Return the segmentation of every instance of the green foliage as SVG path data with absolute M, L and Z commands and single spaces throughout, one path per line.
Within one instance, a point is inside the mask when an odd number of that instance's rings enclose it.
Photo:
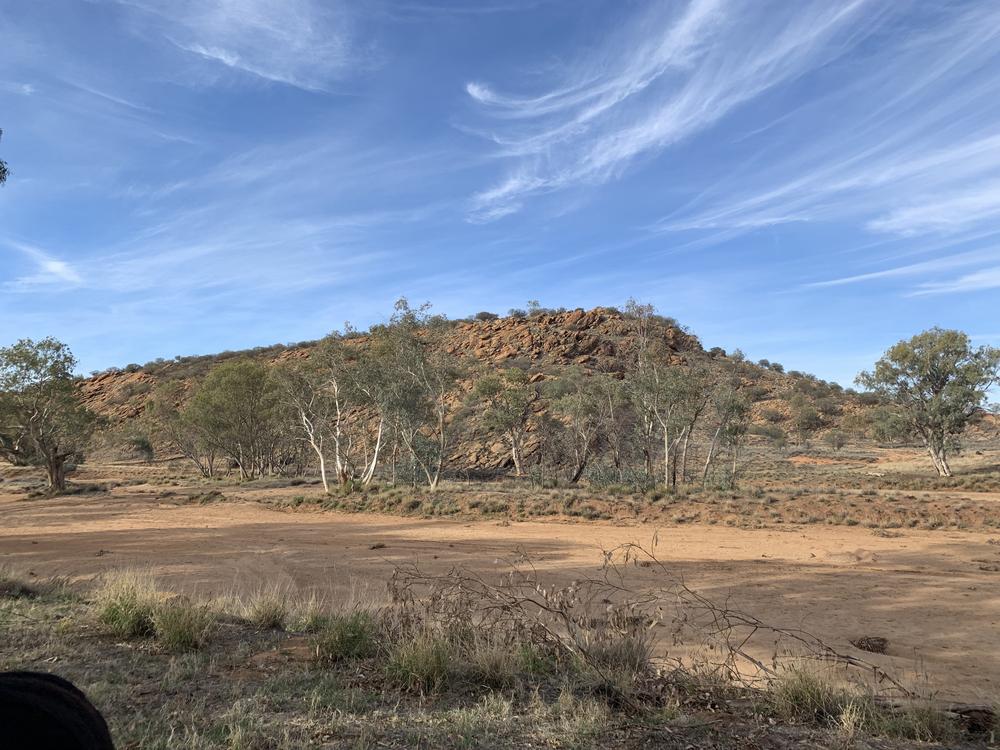
M 973 348 L 967 335 L 960 331 L 934 328 L 892 346 L 870 372 L 859 373 L 857 382 L 895 405 L 910 434 L 919 438 L 928 449 L 933 463 L 940 475 L 949 476 L 951 472 L 947 459 L 947 448 L 962 434 L 969 423 L 982 409 L 989 389 L 1000 377 L 1000 349 L 986 346 Z
M 147 436 L 142 434 L 133 434 L 125 437 L 124 442 L 124 447 L 133 454 L 148 462 L 153 460 L 154 455 L 154 449 L 152 444 Z
M 241 614 L 248 622 L 261 629 L 283 629 L 288 621 L 291 613 L 291 608 L 288 589 L 273 585 L 259 588 L 240 600 L 241 606 Z
M 847 444 L 847 436 L 841 430 L 830 430 L 824 437 L 824 441 L 832 448 L 837 451 L 839 451 Z
M 784 415 L 780 411 L 773 409 L 763 409 L 761 412 L 761 417 L 765 420 L 772 423 L 778 423 L 784 421 Z
M 472 392 L 472 400 L 480 409 L 480 424 L 489 432 L 503 436 L 510 442 L 512 458 L 517 475 L 523 474 L 522 453 L 523 440 L 532 414 L 532 405 L 536 397 L 536 393 L 529 376 L 525 371 L 515 368 L 511 368 L 497 373 L 489 373 L 477 379 Z
M 824 425 L 820 412 L 801 394 L 796 394 L 791 401 L 792 415 L 792 423 L 801 443 L 807 442 L 810 436 Z
M 448 320 L 443 316 L 431 315 L 429 303 L 413 309 L 404 297 L 396 302 L 394 314 L 387 325 L 374 326 L 370 333 L 372 358 L 384 375 L 387 386 L 385 411 L 394 433 L 424 477 L 432 490 L 437 488 L 448 452 L 452 435 L 450 413 L 452 400 L 465 369 L 462 360 L 442 350 L 441 339 L 448 329 Z
M 182 385 L 179 381 L 167 381 L 158 385 L 147 402 L 143 420 L 145 428 L 158 443 L 165 444 L 172 450 L 184 456 L 195 464 L 204 478 L 214 475 L 215 456 L 216 446 L 203 431 L 201 425 L 192 418 L 192 413 L 183 407 L 186 393 Z
M 37 342 L 30 339 L 23 339 L 10 347 L 0 348 L 0 454 L 15 464 L 45 466 L 50 491 L 60 492 L 65 490 L 65 474 L 68 461 L 82 461 L 82 451 L 97 422 L 96 416 L 82 405 L 73 371 L 77 362 L 66 345 L 50 337 Z
M 249 479 L 264 475 L 275 467 L 283 431 L 287 428 L 288 420 L 282 411 L 278 385 L 272 369 L 263 363 L 247 359 L 225 362 L 210 372 L 192 397 L 183 414 L 183 420 L 194 427 L 206 444 L 214 448 L 236 465 L 242 478 Z
M 776 425 L 772 424 L 766 425 L 757 425 L 750 428 L 750 433 L 767 438 L 771 445 L 782 450 L 787 444 L 787 435 L 783 429 Z

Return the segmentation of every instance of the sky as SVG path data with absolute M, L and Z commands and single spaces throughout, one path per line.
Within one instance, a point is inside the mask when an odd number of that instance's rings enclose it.
M 932 326 L 963 329 L 979 344 L 1000 345 L 1000 3 L 935 0 L 465 0 L 0 0 L 0 155 L 13 171 L 0 193 L 0 344 L 52 335 L 70 344 L 84 372 L 155 359 L 319 338 L 349 321 L 359 328 L 385 320 L 400 295 L 454 318 L 524 306 L 528 299 L 549 307 L 621 306 L 631 296 L 688 326 L 707 347 L 721 346 L 848 385 L 890 345 Z

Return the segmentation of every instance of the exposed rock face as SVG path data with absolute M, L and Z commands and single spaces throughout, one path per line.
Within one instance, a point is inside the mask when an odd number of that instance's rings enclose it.
M 589 311 L 579 309 L 563 313 L 522 318 L 500 318 L 492 321 L 458 322 L 446 335 L 443 345 L 447 352 L 488 365 L 500 366 L 527 365 L 535 372 L 533 382 L 546 378 L 545 373 L 557 373 L 559 368 L 574 365 L 606 372 L 623 372 L 625 365 L 625 355 L 633 341 L 630 323 L 618 310 L 596 308 Z M 224 360 L 221 355 L 217 358 L 197 358 L 197 367 L 187 362 L 164 362 L 153 366 L 125 371 L 109 370 L 83 381 L 81 388 L 88 407 L 118 424 L 142 414 L 149 394 L 158 382 L 166 379 L 179 380 L 190 388 L 215 364 Z M 697 338 L 674 327 L 663 327 L 659 333 L 667 346 L 678 353 L 701 351 Z M 315 343 L 298 346 L 247 352 L 247 356 L 279 361 L 308 356 Z
M 580 365 L 611 372 L 620 372 L 624 367 L 624 354 L 632 340 L 632 329 L 629 321 L 618 311 L 605 308 L 596 308 L 589 311 L 578 309 L 564 313 L 523 318 L 503 318 L 493 321 L 460 323 L 448 338 L 447 348 L 450 353 L 469 356 L 483 362 L 501 365 L 512 360 L 521 360 L 537 367 L 557 365 Z M 674 327 L 666 327 L 661 331 L 666 344 L 677 352 L 701 350 L 700 344 L 696 338 Z
M 157 382 L 157 378 L 140 370 L 135 372 L 107 371 L 84 381 L 81 386 L 85 402 L 90 409 L 107 418 L 113 423 L 120 423 L 139 416 L 144 410 L 148 395 Z
M 521 318 L 509 317 L 486 321 L 465 321 L 456 323 L 445 336 L 442 345 L 447 353 L 489 366 L 505 367 L 517 366 L 530 368 L 532 383 L 558 376 L 561 369 L 572 366 L 609 373 L 622 373 L 634 343 L 632 322 L 616 309 L 596 308 L 588 311 L 579 309 L 557 314 L 543 314 Z M 83 381 L 81 388 L 87 406 L 108 419 L 112 425 L 121 426 L 142 415 L 149 397 L 156 385 L 165 380 L 179 381 L 189 393 L 213 366 L 233 356 L 248 356 L 276 362 L 309 356 L 316 343 L 308 343 L 291 347 L 274 347 L 242 353 L 228 353 L 214 357 L 199 357 L 157 362 L 141 368 L 131 366 L 124 371 L 110 370 Z M 470 470 L 488 470 L 501 467 L 509 461 L 509 449 L 502 441 L 474 430 L 454 447 L 453 461 Z M 677 356 L 702 350 L 697 338 L 673 326 L 665 325 L 658 328 L 657 335 Z M 525 445 L 526 454 L 535 448 L 537 440 L 529 435 Z M 364 347 L 365 336 L 355 340 Z

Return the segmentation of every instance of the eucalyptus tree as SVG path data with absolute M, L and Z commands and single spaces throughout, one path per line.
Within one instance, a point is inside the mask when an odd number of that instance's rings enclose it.
M 735 482 L 738 455 L 746 436 L 749 426 L 751 401 L 746 392 L 744 378 L 745 364 L 742 354 L 737 350 L 724 365 L 717 382 L 711 393 L 712 433 L 702 473 L 702 484 L 707 484 L 711 467 L 716 458 L 720 447 L 728 447 L 732 456 L 732 481 Z
M 588 376 L 580 368 L 570 368 L 557 380 L 547 381 L 544 393 L 564 429 L 569 456 L 571 460 L 569 481 L 575 483 L 579 481 L 599 447 L 607 416 L 599 375 Z
M 962 331 L 933 328 L 894 345 L 875 364 L 873 370 L 860 373 L 857 382 L 885 399 L 894 406 L 897 417 L 896 424 L 921 441 L 928 452 L 934 467 L 940 476 L 951 476 L 948 454 L 973 418 L 982 413 L 990 387 L 1000 379 L 1000 349 L 987 346 L 973 347 L 968 336 Z
M 327 459 L 331 457 L 335 476 L 342 486 L 355 479 L 367 485 L 373 478 L 382 448 L 386 413 L 385 383 L 382 370 L 374 363 L 365 348 L 349 336 L 354 332 L 348 327 L 344 334 L 333 333 L 324 338 L 307 359 L 282 364 L 277 372 L 283 400 L 292 411 L 297 437 L 307 444 L 316 457 L 324 490 L 329 492 Z
M 48 487 L 51 493 L 64 492 L 66 487 L 66 466 L 72 460 L 81 460 L 83 450 L 96 424 L 96 416 L 83 405 L 74 373 L 76 359 L 66 345 L 52 338 L 40 340 L 23 339 L 11 346 L 0 349 L 0 455 L 15 464 L 45 467 Z
M 481 424 L 489 432 L 503 436 L 510 446 L 511 458 L 517 476 L 523 476 L 523 445 L 537 396 L 536 390 L 527 372 L 518 368 L 510 368 L 499 372 L 490 372 L 480 377 L 475 383 L 471 394 L 474 407 L 478 408 Z
M 187 418 L 194 424 L 209 445 L 226 458 L 239 470 L 241 479 L 252 479 L 273 471 L 277 467 L 280 447 L 287 421 L 283 412 L 278 383 L 269 366 L 256 360 L 241 359 L 223 363 L 212 370 L 196 390 L 186 409 Z
M 156 443 L 167 446 L 171 450 L 183 456 L 194 464 L 203 477 L 214 477 L 217 454 L 217 447 L 203 432 L 197 421 L 191 418 L 189 411 L 185 406 L 186 392 L 183 383 L 176 381 L 168 381 L 157 385 L 146 405 L 143 419 L 149 432 Z
M 404 297 L 396 302 L 394 313 L 388 324 L 373 327 L 370 333 L 371 355 L 384 374 L 387 391 L 385 400 L 387 412 L 392 420 L 394 433 L 407 451 L 414 467 L 422 473 L 432 491 L 438 487 L 446 461 L 452 435 L 450 416 L 456 399 L 459 381 L 465 370 L 461 361 L 442 347 L 442 340 L 447 328 L 447 320 L 441 316 L 431 315 L 429 303 L 413 309 Z

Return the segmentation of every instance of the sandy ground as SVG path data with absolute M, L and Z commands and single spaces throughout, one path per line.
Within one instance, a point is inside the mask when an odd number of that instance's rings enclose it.
M 482 571 L 505 569 L 505 562 L 522 549 L 553 582 L 599 571 L 600 550 L 625 542 L 650 543 L 656 528 L 593 522 L 567 523 L 426 520 L 388 516 L 274 510 L 254 503 L 168 504 L 151 492 L 126 487 L 108 495 L 32 500 L 0 492 L 0 563 L 17 571 L 87 577 L 124 566 L 151 567 L 167 586 L 189 593 L 218 593 L 233 589 L 275 584 L 319 591 L 337 601 L 350 596 L 380 599 L 394 566 L 412 562 L 431 572 L 458 565 Z M 778 626 L 806 628 L 837 648 L 876 661 L 911 682 L 930 681 L 941 698 L 966 701 L 995 700 L 1000 694 L 1000 550 L 985 534 L 941 531 L 906 531 L 900 537 L 882 538 L 863 528 L 812 525 L 770 530 L 745 530 L 713 526 L 669 526 L 659 529 L 657 555 L 692 588 L 716 601 L 725 601 Z M 847 641 L 865 635 L 889 638 L 889 655 L 876 658 L 853 649 Z M 632 573 L 635 587 L 662 585 L 662 573 L 637 567 Z

